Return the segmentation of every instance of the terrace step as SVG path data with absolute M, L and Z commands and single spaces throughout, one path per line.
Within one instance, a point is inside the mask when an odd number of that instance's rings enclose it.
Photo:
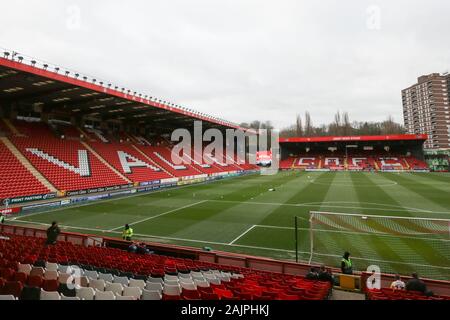
M 58 189 L 45 178 L 23 155 L 14 145 L 7 137 L 0 137 L 0 139 L 10 151 L 20 162 L 36 179 L 48 189 L 52 192 L 58 192 Z
M 5 124 L 9 129 L 15 136 L 24 137 L 25 137 L 25 135 L 18 131 L 18 130 L 13 124 L 12 122 L 7 119 L 3 119 L 3 120 Z
M 130 180 L 125 176 L 117 170 L 112 166 L 104 159 L 92 148 L 86 143 L 82 141 L 81 144 L 87 149 L 99 160 L 106 166 L 115 173 L 123 179 L 129 183 L 132 183 L 132 181 Z
M 133 143 L 132 147 L 143 156 L 143 157 L 154 165 L 162 170 L 172 177 L 174 177 L 174 175 L 173 175 L 161 166 L 160 166 L 156 163 L 148 156 L 136 146 Z

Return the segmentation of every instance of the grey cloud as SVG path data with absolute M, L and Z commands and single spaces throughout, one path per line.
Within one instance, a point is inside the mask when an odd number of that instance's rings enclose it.
M 199 0 L 187 1 L 119 1 L 115 0 L 79 1 L 54 0 L 32 1 L 20 0 L 3 4 L 0 23 L 0 46 L 12 49 L 105 79 L 118 84 L 237 122 L 251 121 L 255 119 L 270 120 L 278 127 L 291 124 L 296 114 L 309 110 L 316 125 L 328 122 L 337 109 L 350 112 L 352 120 L 381 120 L 391 113 L 398 122 L 402 120 L 400 90 L 413 83 L 420 74 L 447 71 L 450 67 L 450 46 L 445 36 L 450 28 L 450 3 L 436 0 L 426 1 L 351 0 L 299 1 L 232 0 L 224 1 Z M 372 30 L 367 27 L 368 15 L 367 10 L 372 5 L 380 9 L 380 30 Z M 79 28 L 69 28 L 72 17 L 68 9 L 73 7 L 80 9 Z

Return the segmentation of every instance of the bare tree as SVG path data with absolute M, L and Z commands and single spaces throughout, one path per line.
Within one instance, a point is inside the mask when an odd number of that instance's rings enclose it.
M 296 122 L 296 135 L 299 137 L 303 136 L 303 131 L 302 120 L 300 115 L 297 115 Z
M 310 136 L 312 135 L 314 130 L 310 114 L 308 111 L 305 114 L 305 134 L 306 136 Z
M 351 135 L 353 130 L 352 131 L 352 126 L 350 122 L 348 112 L 345 112 L 343 116 L 343 135 L 347 136 Z

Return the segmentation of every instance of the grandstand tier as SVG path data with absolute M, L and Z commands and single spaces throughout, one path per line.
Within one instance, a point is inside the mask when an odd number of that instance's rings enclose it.
M 80 141 L 60 139 L 54 136 L 48 127 L 42 123 L 32 123 L 16 122 L 15 125 L 24 136 L 15 136 L 10 138 L 15 145 L 36 169 L 40 172 L 59 190 L 69 191 L 90 189 L 109 186 L 124 185 L 130 182 L 114 172 L 83 145 Z
M 166 142 L 153 147 L 147 139 L 122 133 L 117 138 L 111 135 L 104 134 L 101 129 L 96 129 L 94 136 L 89 128 L 78 128 L 68 124 L 45 123 L 33 117 L 32 121 L 26 119 L 10 121 L 9 125 L 12 129 L 3 131 L 1 152 L 5 155 L 5 159 L 12 159 L 8 165 L 1 165 L 2 174 L 9 183 L 7 188 L 2 189 L 2 194 L 0 198 L 11 198 L 58 191 L 67 192 L 117 186 L 123 186 L 133 183 L 143 183 L 174 178 L 190 178 L 249 170 L 256 170 L 258 166 L 247 164 L 237 164 L 235 161 L 236 155 L 219 157 L 207 155 L 210 165 L 206 161 L 196 162 L 193 149 L 191 154 L 174 155 L 179 160 L 183 160 L 182 164 L 175 164 L 172 159 L 172 146 Z M 23 168 L 17 157 L 23 158 L 27 166 L 40 174 L 49 186 L 43 185 L 30 171 Z M 22 177 L 26 181 L 33 181 L 28 184 L 17 188 L 15 183 L 10 180 L 15 176 L 17 183 L 22 184 L 16 177 Z M 18 155 L 12 154 L 4 143 L 11 144 L 17 149 Z M 6 123 L 10 120 L 2 119 L 1 123 Z
M 53 300 L 60 300 L 69 297 L 76 297 L 80 300 L 103 300 L 107 295 L 107 300 L 122 300 L 122 297 L 130 297 L 134 300 L 314 300 L 322 300 L 328 298 L 331 292 L 331 282 L 311 281 L 302 276 L 296 276 L 229 266 L 189 259 L 149 254 L 142 255 L 108 247 L 88 247 L 60 241 L 55 246 L 45 246 L 45 239 L 39 238 L 1 233 L 0 246 L 2 254 L 0 258 L 0 295 L 11 295 L 17 299 L 30 300 L 46 300 L 51 296 Z
M 280 163 L 280 169 L 293 169 L 331 171 L 429 171 L 429 167 L 425 161 L 422 146 L 426 139 L 426 135 L 396 135 L 394 136 L 373 136 L 351 137 L 321 137 L 280 139 L 281 153 L 282 159 Z
M 48 188 L 41 183 L 36 178 L 17 158 L 7 147 L 2 139 L 0 139 L 0 157 L 1 161 L 0 166 L 0 179 L 2 183 L 0 190 L 0 199 L 12 198 L 16 197 L 33 195 L 38 194 L 46 194 L 51 192 Z

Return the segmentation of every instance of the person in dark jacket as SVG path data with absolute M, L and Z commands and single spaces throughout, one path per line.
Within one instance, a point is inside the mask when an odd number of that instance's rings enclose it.
M 151 252 L 147 247 L 145 243 L 139 243 L 137 247 L 137 249 L 136 253 L 139 254 L 150 254 Z
M 423 293 L 424 295 L 431 296 L 433 295 L 433 292 L 429 291 L 427 288 L 426 284 L 421 280 L 419 278 L 417 273 L 413 273 L 412 275 L 412 279 L 409 280 L 406 284 L 406 290 L 409 291 L 415 291 Z
M 333 276 L 331 272 L 326 269 L 324 265 L 321 265 L 318 275 L 319 282 L 320 281 L 324 281 L 331 282 L 333 285 L 334 281 Z
M 47 230 L 47 238 L 46 245 L 52 245 L 56 244 L 57 238 L 61 232 L 59 227 L 58 226 L 57 222 L 53 222 L 51 226 Z
M 311 280 L 318 280 L 318 273 L 315 267 L 311 267 L 309 272 L 307 273 L 306 278 L 306 279 Z

